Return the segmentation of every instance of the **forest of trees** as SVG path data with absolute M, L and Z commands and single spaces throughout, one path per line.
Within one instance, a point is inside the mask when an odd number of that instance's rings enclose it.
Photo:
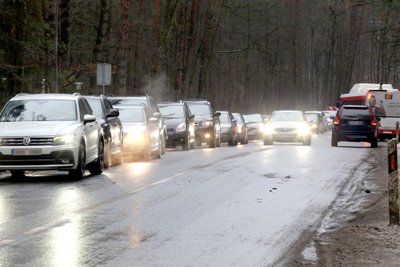
M 129 95 L 150 94 L 160 102 L 199 97 L 210 99 L 217 108 L 243 112 L 270 112 L 275 109 L 321 109 L 334 104 L 340 94 L 349 90 L 357 82 L 390 83 L 395 87 L 399 87 L 400 51 L 400 0 L 89 0 L 0 0 L 0 105 L 19 92 L 36 93 L 45 92 L 71 93 L 77 91 L 76 82 L 83 82 L 80 94 L 101 94 L 103 88 L 96 83 L 96 63 L 107 63 L 112 65 L 112 84 L 106 87 L 106 95 Z

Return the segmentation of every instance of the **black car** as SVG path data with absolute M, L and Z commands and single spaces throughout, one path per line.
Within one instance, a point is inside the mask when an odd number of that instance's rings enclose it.
M 237 121 L 234 117 L 231 112 L 227 111 L 219 111 L 220 115 L 221 138 L 221 143 L 223 143 L 227 142 L 229 146 L 234 146 L 238 145 L 239 139 Z
M 119 113 L 117 109 L 114 109 L 112 105 L 108 99 L 101 95 L 99 96 L 84 96 L 87 100 L 93 111 L 93 115 L 95 115 L 100 126 L 101 126 L 105 142 L 104 147 L 104 163 L 105 167 L 109 167 L 112 165 L 118 165 L 122 163 L 123 135 L 122 125 L 119 117 Z
M 348 141 L 361 142 L 363 141 L 370 142 L 372 148 L 376 148 L 378 145 L 378 132 L 379 122 L 380 118 L 376 118 L 372 110 L 368 106 L 360 105 L 342 105 L 338 111 L 333 121 L 333 126 L 332 130 L 331 143 L 332 146 L 338 146 L 338 141 Z
M 191 112 L 187 104 L 181 101 L 182 102 L 163 102 L 158 104 L 159 109 L 162 115 L 163 115 L 164 121 L 167 127 L 167 134 L 166 145 L 169 147 L 175 147 L 177 144 L 182 146 L 183 150 L 195 149 L 195 133 L 194 116 Z
M 316 111 L 305 111 L 304 114 L 307 119 L 310 123 L 311 127 L 311 130 L 313 134 L 321 134 L 325 132 L 326 131 L 323 117 L 322 112 Z
M 153 112 L 152 117 L 158 118 L 157 119 L 159 130 L 161 145 L 161 154 L 165 154 L 165 146 L 166 142 L 167 132 L 166 126 L 159 109 L 156 102 L 152 96 L 146 95 L 141 96 L 109 96 L 108 98 L 113 106 L 117 106 L 144 105 L 150 109 Z
M 204 143 L 207 143 L 210 148 L 220 147 L 220 123 L 219 119 L 220 113 L 215 111 L 214 107 L 209 101 L 201 99 L 202 100 L 189 100 L 183 101 L 188 105 L 191 112 L 195 117 L 195 135 L 196 145 L 200 146 Z

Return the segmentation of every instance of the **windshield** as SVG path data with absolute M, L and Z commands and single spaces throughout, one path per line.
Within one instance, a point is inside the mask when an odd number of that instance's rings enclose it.
M 241 115 L 240 117 L 238 113 L 234 113 L 232 114 L 235 119 L 236 119 L 238 123 L 243 123 L 242 120 Z
M 211 116 L 211 112 L 210 107 L 206 104 L 202 104 L 188 103 L 188 105 L 191 111 L 191 113 L 195 115 L 196 116 Z
M 220 122 L 223 123 L 229 123 L 230 121 L 228 113 L 221 112 L 220 118 Z
M 318 118 L 318 114 L 314 113 L 305 113 L 305 115 L 308 121 L 318 122 L 319 121 Z
M 144 109 L 142 108 L 118 108 L 119 112 L 119 117 L 122 123 L 136 123 L 145 122 L 145 118 Z
M 250 122 L 262 123 L 263 121 L 261 114 L 247 114 L 242 116 L 244 117 L 245 121 L 249 123 Z
M 271 116 L 270 120 L 271 122 L 282 121 L 304 121 L 304 118 L 302 113 L 300 112 L 274 112 Z
M 164 117 L 168 119 L 168 118 L 172 119 L 173 118 L 183 118 L 184 116 L 183 109 L 181 105 L 160 105 L 158 106 L 161 113 Z
M 75 101 L 71 100 L 39 99 L 41 100 L 20 100 L 12 101 L 8 102 L 2 113 L 0 117 L 0 122 L 34 121 L 77 121 L 77 115 Z

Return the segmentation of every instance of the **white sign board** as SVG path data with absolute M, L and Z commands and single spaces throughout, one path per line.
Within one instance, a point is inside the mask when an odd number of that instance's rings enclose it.
M 97 85 L 111 85 L 111 64 L 103 63 L 97 63 Z

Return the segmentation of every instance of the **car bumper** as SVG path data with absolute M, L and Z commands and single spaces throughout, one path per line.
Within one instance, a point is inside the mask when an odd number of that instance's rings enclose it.
M 173 146 L 176 144 L 181 144 L 187 142 L 188 134 L 186 131 L 182 132 L 176 132 L 170 131 L 166 133 L 168 137 L 166 140 L 167 147 L 168 146 Z
M 68 170 L 76 168 L 77 148 L 70 146 L 33 146 L 25 147 L 0 147 L 0 170 Z

